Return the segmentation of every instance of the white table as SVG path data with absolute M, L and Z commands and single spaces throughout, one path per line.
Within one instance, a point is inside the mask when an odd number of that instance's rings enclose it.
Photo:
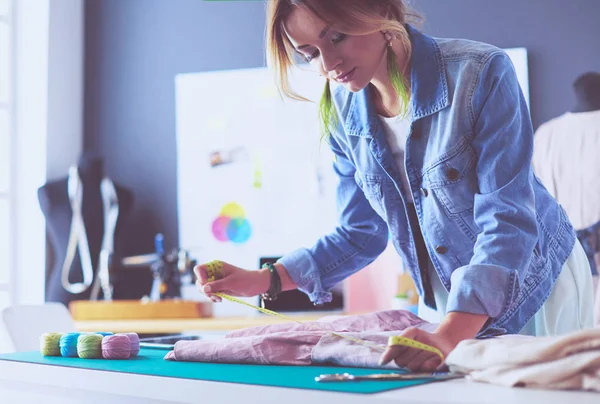
M 22 403 L 67 404 L 76 403 L 109 404 L 206 403 L 214 404 L 223 403 L 250 403 L 319 404 L 412 403 L 519 404 L 541 403 L 546 404 L 572 403 L 583 404 L 600 404 L 600 394 L 584 392 L 567 392 L 508 388 L 459 380 L 434 383 L 373 394 L 355 394 L 226 383 L 141 375 L 7 361 L 0 359 L 0 402 L 13 404 Z

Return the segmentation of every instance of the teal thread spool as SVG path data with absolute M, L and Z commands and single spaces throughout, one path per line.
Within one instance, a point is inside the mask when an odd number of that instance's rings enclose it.
M 77 357 L 78 355 L 77 348 L 77 344 L 78 338 L 82 333 L 66 333 L 61 336 L 59 342 L 60 352 L 61 356 L 66 357 Z
M 40 350 L 42 355 L 47 356 L 61 356 L 61 352 L 59 344 L 62 333 L 44 333 L 39 337 L 40 345 Z
M 103 336 L 97 333 L 93 334 L 83 334 L 78 337 L 77 342 L 77 348 L 78 356 L 83 359 L 95 359 L 102 358 L 102 342 Z
M 94 334 L 98 334 L 104 336 L 114 335 L 114 333 L 110 332 L 97 332 Z

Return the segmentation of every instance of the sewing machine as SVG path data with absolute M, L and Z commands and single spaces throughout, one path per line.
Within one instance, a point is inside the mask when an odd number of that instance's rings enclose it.
M 81 300 L 69 302 L 69 309 L 74 319 L 79 321 L 108 320 L 165 319 L 187 319 L 213 317 L 212 302 L 208 301 L 203 302 L 181 299 L 182 294 L 181 289 L 182 285 L 195 283 L 195 276 L 193 272 L 196 261 L 190 258 L 189 250 L 177 248 L 167 252 L 164 247 L 164 236 L 158 233 L 155 237 L 155 253 L 128 257 L 121 260 L 121 270 L 142 266 L 149 267 L 153 274 L 154 280 L 149 296 L 139 300 L 91 301 Z
M 192 270 L 196 264 L 196 260 L 191 259 L 188 250 L 176 248 L 167 253 L 164 248 L 164 236 L 160 233 L 155 236 L 155 253 L 128 257 L 122 259 L 121 265 L 125 268 L 130 267 L 149 266 L 153 273 L 154 279 L 153 285 L 150 294 L 150 300 L 155 301 L 172 298 L 177 298 L 181 297 L 181 286 L 186 283 L 190 284 L 195 281 L 195 276 Z

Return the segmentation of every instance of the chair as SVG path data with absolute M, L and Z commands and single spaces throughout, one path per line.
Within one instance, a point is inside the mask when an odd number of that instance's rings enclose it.
M 15 351 L 31 351 L 40 349 L 39 337 L 44 333 L 49 332 L 75 332 L 76 330 L 74 322 L 66 306 L 60 303 L 47 303 L 42 305 L 22 305 L 10 306 L 2 311 L 1 316 L 5 331 Z

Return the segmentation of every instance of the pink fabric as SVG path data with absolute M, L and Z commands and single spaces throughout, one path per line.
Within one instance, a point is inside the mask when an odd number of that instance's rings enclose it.
M 323 329 L 359 338 L 385 346 L 389 335 L 397 335 L 410 326 L 432 330 L 436 327 L 406 310 L 390 310 L 354 316 L 333 316 L 325 317 L 315 322 L 299 323 L 288 323 L 247 328 L 230 332 L 221 340 L 180 341 L 175 344 L 175 348 L 164 357 L 168 360 L 231 363 L 274 364 L 283 365 L 309 365 L 315 363 L 335 363 L 348 366 L 380 367 L 377 362 L 382 352 L 333 335 Z

